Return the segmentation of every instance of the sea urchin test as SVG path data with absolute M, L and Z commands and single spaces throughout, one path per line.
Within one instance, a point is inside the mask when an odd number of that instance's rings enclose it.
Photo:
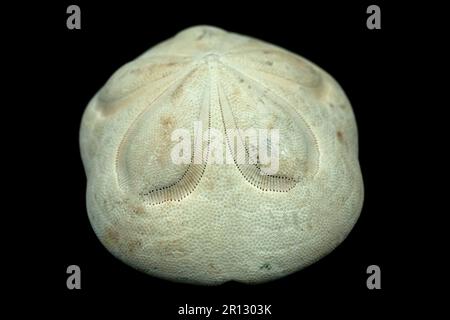
M 219 284 L 229 281 L 256 283 L 276 279 L 305 268 L 330 252 L 343 241 L 357 220 L 362 206 L 363 186 L 358 159 L 357 127 L 351 106 L 342 89 L 332 77 L 316 65 L 293 53 L 271 44 L 209 26 L 197 26 L 185 30 L 157 45 L 117 70 L 89 103 L 83 116 L 80 132 L 81 155 L 87 176 L 87 211 L 93 229 L 104 246 L 115 256 L 129 265 L 150 275 L 175 281 L 202 284 Z

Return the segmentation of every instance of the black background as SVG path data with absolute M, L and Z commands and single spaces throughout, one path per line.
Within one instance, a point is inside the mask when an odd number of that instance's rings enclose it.
M 353 3 L 267 2 L 246 3 L 232 2 L 155 3 L 149 2 L 94 5 L 87 1 L 62 2 L 40 8 L 40 20 L 32 47 L 36 57 L 36 66 L 44 76 L 39 78 L 36 89 L 43 98 L 36 99 L 36 106 L 46 104 L 39 112 L 31 112 L 30 121 L 39 124 L 39 143 L 30 142 L 29 147 L 36 156 L 35 164 L 42 169 L 44 187 L 34 187 L 38 199 L 36 203 L 45 213 L 39 221 L 39 237 L 46 245 L 33 248 L 30 253 L 45 271 L 40 277 L 43 283 L 38 289 L 45 291 L 51 304 L 62 305 L 73 311 L 95 306 L 104 311 L 122 309 L 129 313 L 142 312 L 148 319 L 177 317 L 178 307 L 186 304 L 217 307 L 223 304 L 271 304 L 274 319 L 301 317 L 307 312 L 317 316 L 329 313 L 347 315 L 385 314 L 389 307 L 399 306 L 398 297 L 407 294 L 406 284 L 409 280 L 403 258 L 410 244 L 398 232 L 406 215 L 403 191 L 410 176 L 405 167 L 404 156 L 409 145 L 401 142 L 408 133 L 402 125 L 406 120 L 404 111 L 415 112 L 415 106 L 406 104 L 398 95 L 406 76 L 404 71 L 411 58 L 400 50 L 418 31 L 411 32 L 402 22 L 403 10 L 381 1 Z M 260 285 L 229 283 L 214 288 L 174 283 L 147 276 L 125 265 L 106 251 L 97 239 L 89 224 L 85 204 L 86 179 L 79 154 L 78 136 L 81 117 L 85 106 L 115 70 L 151 47 L 187 27 L 198 24 L 207 24 L 267 41 L 304 56 L 330 73 L 343 87 L 353 107 L 359 129 L 360 159 L 365 188 L 364 206 L 359 220 L 347 239 L 329 255 L 306 269 L 281 279 Z M 366 7 L 371 4 L 379 4 L 382 12 L 382 30 L 366 29 Z M 82 272 L 82 290 L 66 289 L 66 267 L 72 264 L 80 265 Z M 368 290 L 366 286 L 366 268 L 373 263 L 381 267 L 382 290 Z M 81 30 L 67 30 L 66 25 L 66 7 L 77 3 L 81 9 Z

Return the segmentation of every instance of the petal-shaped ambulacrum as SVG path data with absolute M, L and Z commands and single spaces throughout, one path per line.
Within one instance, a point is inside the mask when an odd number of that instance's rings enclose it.
M 207 26 L 199 26 L 186 29 L 120 68 L 90 102 L 83 116 L 80 133 L 81 153 L 88 179 L 87 192 L 87 206 L 89 218 L 96 234 L 107 249 L 124 262 L 151 275 L 176 281 L 204 284 L 219 284 L 231 280 L 250 283 L 262 282 L 281 277 L 304 268 L 333 250 L 350 232 L 360 213 L 363 199 L 363 184 L 358 161 L 357 130 L 351 106 L 343 91 L 333 78 L 317 66 L 303 58 L 279 47 L 254 39 Z

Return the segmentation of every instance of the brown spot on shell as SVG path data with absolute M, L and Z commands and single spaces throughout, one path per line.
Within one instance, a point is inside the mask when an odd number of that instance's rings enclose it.
M 343 142 L 344 140 L 344 136 L 342 132 L 343 131 L 338 130 L 336 133 L 338 140 L 338 141 Z
M 169 256 L 183 256 L 186 254 L 185 249 L 183 245 L 181 240 L 177 239 L 173 240 L 162 240 L 157 242 L 157 249 L 162 255 Z
M 130 253 L 132 253 L 136 251 L 138 249 L 142 247 L 142 241 L 137 239 L 136 239 L 128 242 L 127 248 Z
M 107 227 L 104 233 L 103 238 L 104 241 L 110 244 L 114 244 L 118 243 L 119 239 L 119 234 L 116 230 L 111 227 Z
M 164 129 L 171 129 L 173 128 L 175 124 L 175 120 L 173 116 L 170 116 L 166 115 L 161 117 L 160 122 L 163 126 Z

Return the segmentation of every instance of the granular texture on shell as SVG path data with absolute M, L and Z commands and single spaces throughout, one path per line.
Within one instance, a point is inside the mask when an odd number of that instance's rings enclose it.
M 87 177 L 87 208 L 90 221 L 98 238 L 111 253 L 129 265 L 151 275 L 175 281 L 203 284 L 219 284 L 231 280 L 248 283 L 262 282 L 282 277 L 306 267 L 330 252 L 345 239 L 359 216 L 363 199 L 363 187 L 358 158 L 357 128 L 351 106 L 343 91 L 334 79 L 316 65 L 297 55 L 274 45 L 209 26 L 197 26 L 185 30 L 152 48 L 114 73 L 101 90 L 92 98 L 83 115 L 80 133 L 81 154 Z M 270 164 L 257 157 L 247 162 L 231 151 L 232 140 L 244 146 L 244 156 L 249 158 L 253 147 L 260 147 L 267 142 L 267 154 L 273 153 L 278 156 L 275 171 L 266 170 Z M 263 142 L 248 141 L 241 134 L 247 129 L 259 132 L 277 132 L 279 140 L 277 146 L 271 134 Z M 178 153 L 181 141 L 191 143 L 192 148 Z M 220 146 L 230 161 L 220 163 Z M 175 160 L 174 155 L 183 156 L 184 162 Z

